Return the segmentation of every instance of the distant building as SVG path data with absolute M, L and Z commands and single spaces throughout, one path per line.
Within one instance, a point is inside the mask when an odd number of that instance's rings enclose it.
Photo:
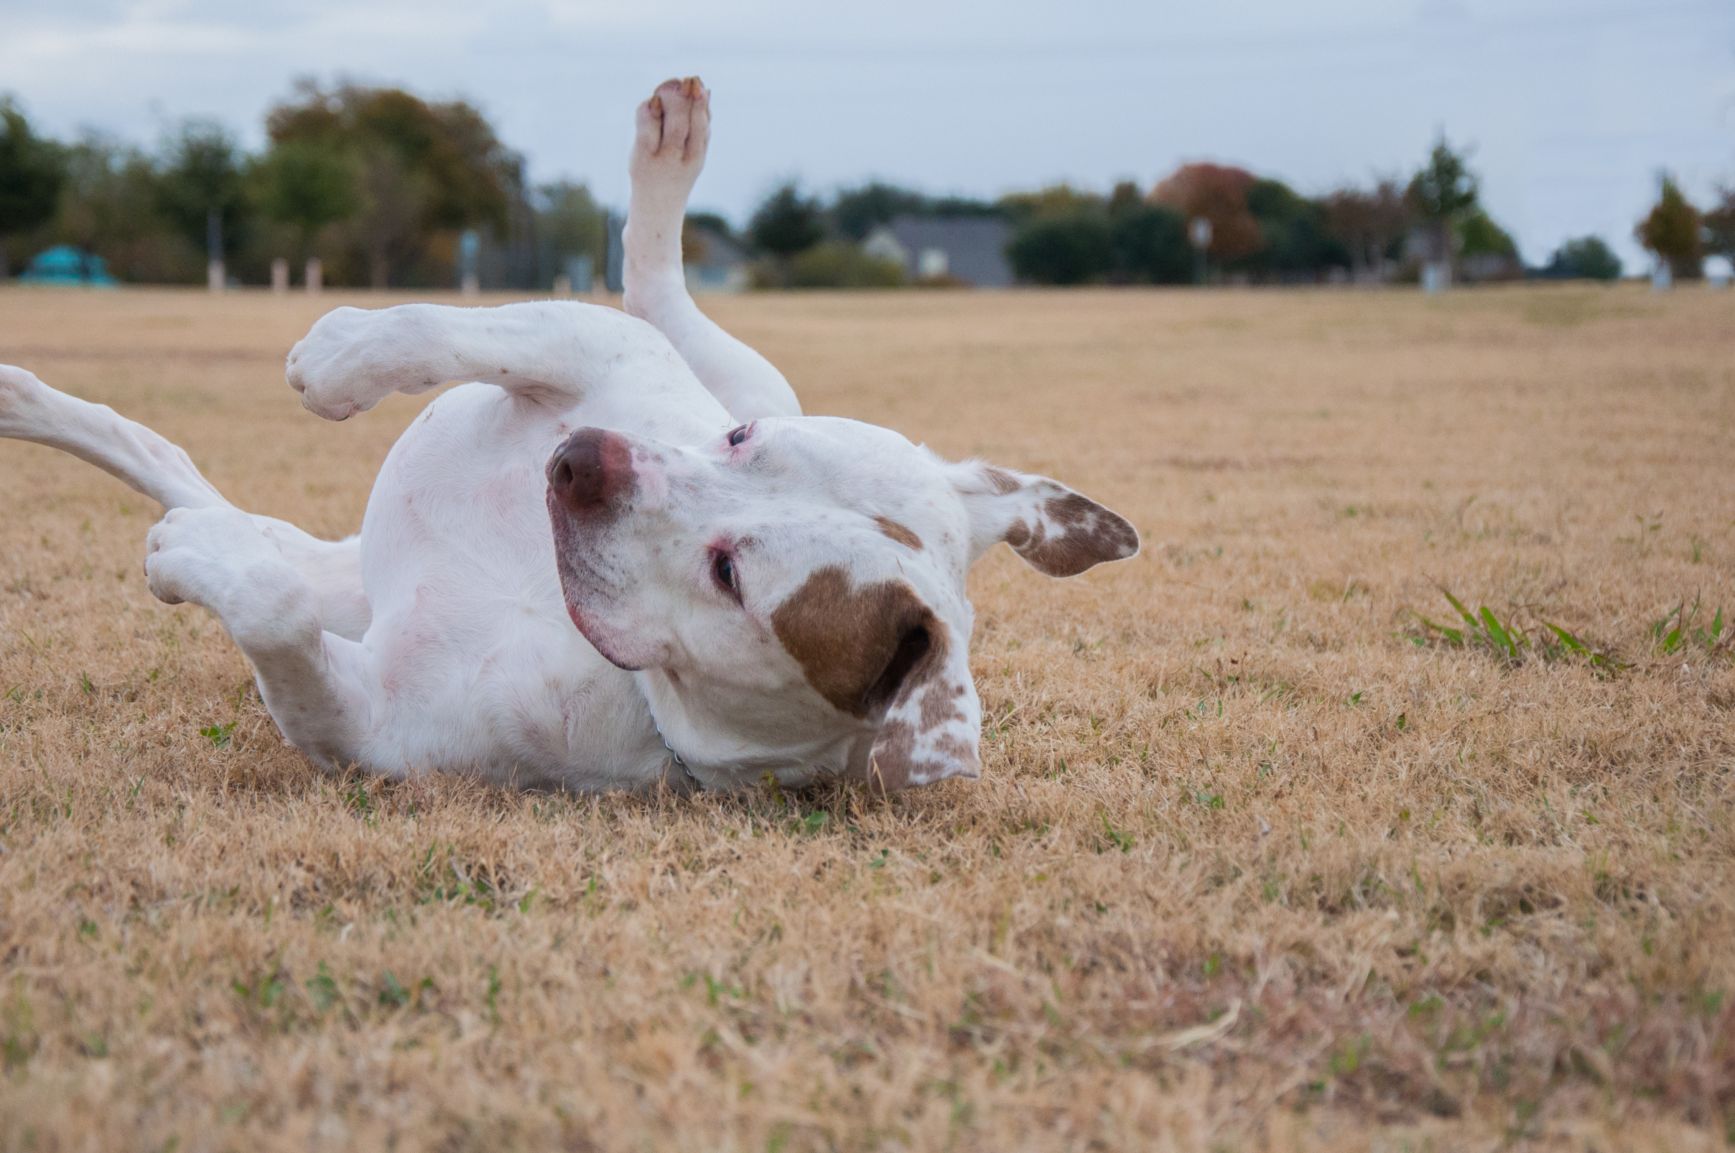
M 911 282 L 949 280 L 981 288 L 1003 288 L 1014 284 L 1014 274 L 1005 254 L 1012 232 L 1006 221 L 991 217 L 931 217 L 903 215 L 874 228 L 861 243 L 864 253 L 899 264 Z
M 713 229 L 687 223 L 683 238 L 683 260 L 687 287 L 690 293 L 717 292 L 739 292 L 749 287 L 751 259 L 738 242 Z M 625 216 L 610 212 L 606 222 L 607 257 L 604 264 L 604 288 L 610 293 L 621 293 L 624 288 L 624 246 Z
M 750 286 L 750 259 L 744 248 L 731 238 L 714 229 L 694 226 L 689 222 L 683 240 L 683 253 L 685 280 L 690 293 L 741 292 Z

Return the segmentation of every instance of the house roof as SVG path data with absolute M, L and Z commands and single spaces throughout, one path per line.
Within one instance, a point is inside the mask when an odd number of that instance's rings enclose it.
M 1011 230 L 1006 221 L 995 217 L 931 216 L 902 215 L 881 226 L 905 252 L 906 273 L 913 278 L 920 273 L 917 264 L 921 251 L 936 249 L 946 252 L 948 275 L 979 287 L 1003 287 L 1011 285 L 1015 277 L 1004 252 L 1011 237 Z

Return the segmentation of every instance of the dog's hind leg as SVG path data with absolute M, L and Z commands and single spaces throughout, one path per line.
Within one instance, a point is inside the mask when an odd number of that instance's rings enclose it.
M 93 404 L 54 390 L 25 370 L 0 364 L 0 437 L 26 440 L 58 448 L 100 468 L 167 508 L 228 506 L 221 494 L 202 476 L 184 451 L 141 424 L 123 418 L 106 406 Z
M 60 449 L 100 468 L 168 509 L 233 508 L 202 475 L 184 451 L 147 427 L 123 417 L 107 406 L 94 404 L 53 389 L 23 369 L 0 364 L 0 438 L 22 439 Z M 360 576 L 358 541 L 322 541 L 286 522 L 263 516 L 250 516 L 253 522 L 315 589 L 325 627 L 344 636 L 359 637 L 368 625 L 369 614 Z
M 636 134 L 630 161 L 631 193 L 625 239 L 625 310 L 660 329 L 705 385 L 739 421 L 764 416 L 800 415 L 800 405 L 787 380 L 763 356 L 722 329 L 699 309 L 686 289 L 681 238 L 688 198 L 704 163 L 710 132 L 710 95 L 698 78 L 665 81 L 637 110 Z
M 264 704 L 286 739 L 312 759 L 330 768 L 362 761 L 361 748 L 376 708 L 378 682 L 364 646 L 326 629 L 316 591 L 251 516 L 231 506 L 172 507 L 147 536 L 146 574 L 153 594 L 166 603 L 194 602 L 214 612 L 254 667 Z

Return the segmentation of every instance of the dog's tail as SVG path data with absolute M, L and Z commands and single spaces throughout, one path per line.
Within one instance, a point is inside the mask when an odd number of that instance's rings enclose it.
M 52 389 L 26 370 L 0 363 L 0 437 L 27 440 L 61 449 L 102 469 L 167 508 L 228 506 L 229 502 L 201 475 L 183 450 L 141 424 L 123 418 L 108 407 L 90 403 Z

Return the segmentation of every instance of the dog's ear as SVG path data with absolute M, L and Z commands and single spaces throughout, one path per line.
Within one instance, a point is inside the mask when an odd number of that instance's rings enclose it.
M 1132 525 L 1118 514 L 1055 481 L 976 462 L 953 465 L 953 486 L 965 504 L 970 524 L 972 562 L 1002 539 L 1032 566 L 1047 575 L 1057 577 L 1075 576 L 1102 562 L 1131 558 L 1139 551 L 1139 537 Z
M 946 626 L 929 614 L 920 634 L 907 635 L 899 651 L 920 656 L 901 667 L 898 658 L 888 665 L 887 676 L 897 681 L 886 686 L 889 698 L 881 728 L 872 746 L 868 770 L 871 785 L 888 791 L 927 784 L 954 777 L 977 778 L 980 774 L 981 709 L 963 643 L 954 643 Z

